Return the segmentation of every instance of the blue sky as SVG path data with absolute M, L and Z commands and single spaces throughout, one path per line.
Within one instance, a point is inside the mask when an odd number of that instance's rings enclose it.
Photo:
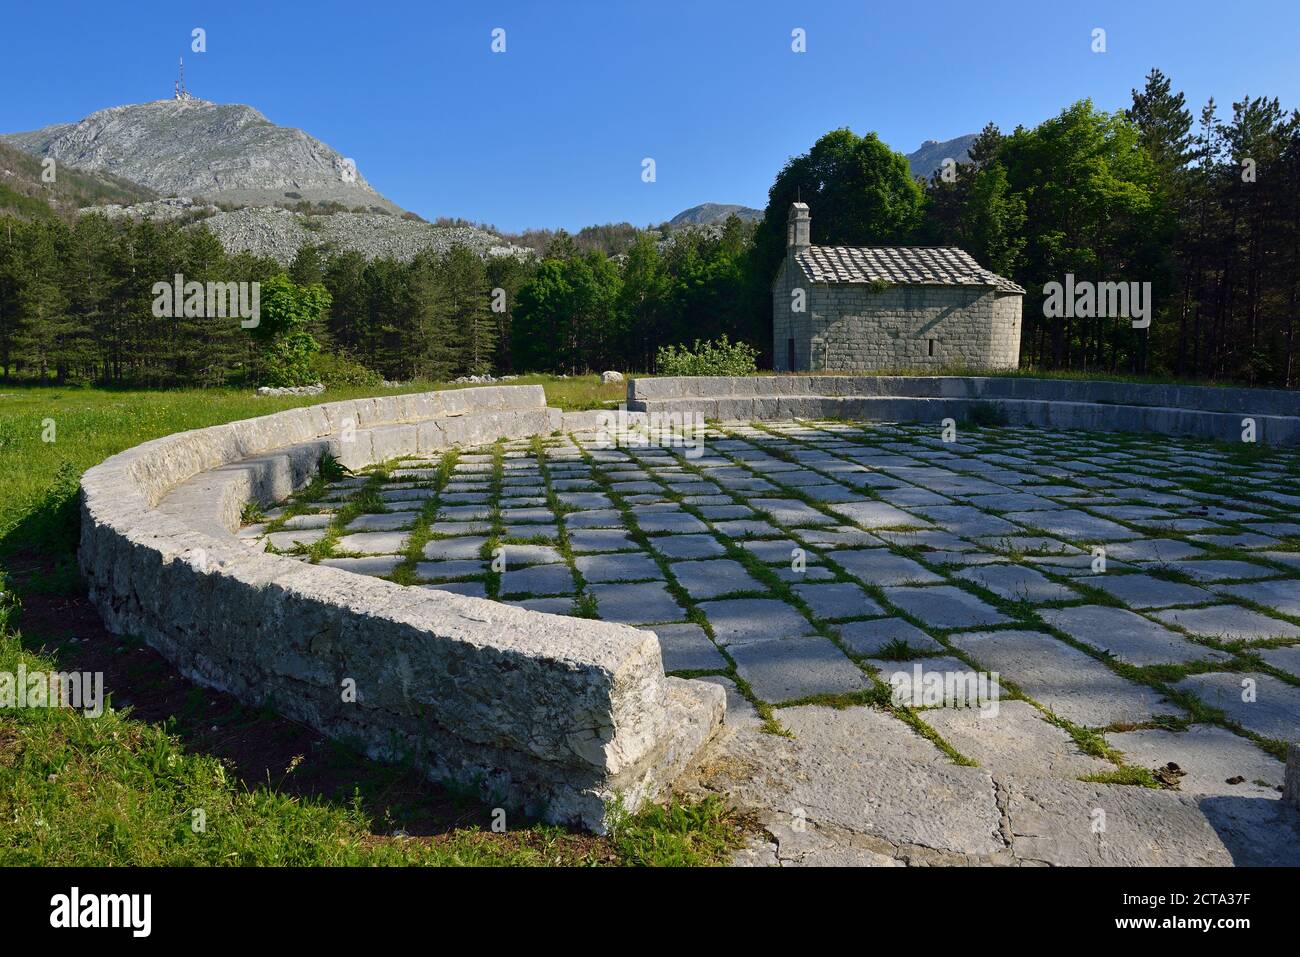
M 170 96 L 177 55 L 184 54 L 190 91 L 209 100 L 252 104 L 276 123 L 300 127 L 349 156 L 377 190 L 426 217 L 459 216 L 514 230 L 530 226 L 569 227 L 609 221 L 656 222 L 703 201 L 761 205 L 779 167 L 829 129 L 874 130 L 896 150 L 911 152 L 925 139 L 946 139 L 996 122 L 1005 129 L 1037 123 L 1083 96 L 1110 110 L 1123 107 L 1150 67 L 1159 65 L 1186 94 L 1195 112 L 1211 94 L 1224 107 L 1244 94 L 1278 96 L 1286 108 L 1300 107 L 1300 6 L 1295 0 L 1071 2 L 1065 0 L 882 2 L 731 0 L 555 0 L 527 3 L 353 2 L 67 3 L 7 3 L 0 46 L 0 130 L 14 131 L 74 120 L 100 108 Z M 207 30 L 207 53 L 189 52 L 193 27 Z M 1091 53 L 1091 30 L 1107 30 L 1107 53 Z M 806 29 L 807 53 L 791 52 L 791 30 Z M 641 182 L 642 158 L 656 159 L 657 182 Z M 506 53 L 492 54 L 490 32 L 506 29 Z

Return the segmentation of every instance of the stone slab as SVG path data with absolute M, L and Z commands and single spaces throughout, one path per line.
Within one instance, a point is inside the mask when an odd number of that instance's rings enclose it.
M 1019 700 L 1001 700 L 996 710 L 946 708 L 925 711 L 921 719 L 961 754 L 974 760 L 997 778 L 1007 775 L 1069 779 L 1114 771 L 1115 767 L 1108 761 L 1084 753 L 1065 731 L 1049 722 L 1032 704 Z
M 501 575 L 499 592 L 502 596 L 523 595 L 541 596 L 552 595 L 572 595 L 577 588 L 571 571 L 566 565 L 541 565 L 513 568 L 507 564 L 506 569 Z
M 412 528 L 420 513 L 415 511 L 396 512 L 359 515 L 345 527 L 348 532 L 367 532 L 394 531 Z
M 828 640 L 819 636 L 804 637 L 733 643 L 727 649 L 736 662 L 737 672 L 750 686 L 759 698 L 774 703 L 805 698 L 822 694 L 837 694 L 861 691 L 872 686 L 869 677 Z
M 877 656 L 887 647 L 896 642 L 904 642 L 911 650 L 927 652 L 946 650 L 942 644 L 904 619 L 891 617 L 862 621 L 840 623 L 833 626 L 845 646 L 854 654 L 866 656 Z
M 942 577 L 928 570 L 916 562 L 882 548 L 868 549 L 843 549 L 834 551 L 827 557 L 846 570 L 849 574 L 870 585 L 882 586 L 935 583 L 943 581 Z
M 1233 585 L 1223 585 L 1213 586 L 1218 593 L 1246 600 L 1264 606 L 1293 617 L 1300 617 L 1300 580 L 1288 579 Z
M 766 592 L 768 588 L 751 576 L 742 564 L 731 559 L 720 558 L 698 561 L 679 561 L 672 564 L 671 569 L 678 582 L 694 600 L 702 600 L 714 598 L 731 593 L 751 591 Z
M 426 543 L 423 549 L 423 556 L 430 560 L 470 559 L 479 558 L 483 546 L 487 542 L 487 538 L 482 536 L 459 538 L 433 539 Z
M 408 535 L 404 532 L 388 531 L 390 532 L 366 532 L 344 535 L 337 539 L 335 546 L 335 553 L 378 554 L 396 554 L 404 551 Z
M 657 563 L 649 555 L 642 553 L 619 552 L 615 553 L 588 555 L 578 555 L 573 563 L 587 582 L 604 582 L 662 580 L 663 575 Z
M 1179 793 L 1219 795 L 1275 799 L 1279 797 L 1285 769 L 1284 765 L 1248 740 L 1226 729 L 1211 725 L 1195 725 L 1185 731 L 1171 731 L 1163 729 L 1142 729 L 1105 735 L 1107 743 L 1123 753 L 1127 764 L 1153 769 L 1161 768 L 1172 762 L 1184 773 L 1176 779 Z M 1227 783 L 1240 778 L 1236 783 Z
M 603 620 L 638 625 L 645 625 L 682 621 L 685 617 L 685 612 L 675 601 L 664 585 L 652 582 L 633 584 L 593 584 L 589 589 L 597 600 L 600 616 Z
M 1164 580 L 1140 573 L 1132 574 L 1107 574 L 1087 576 L 1077 579 L 1080 583 L 1104 591 L 1131 608 L 1148 609 L 1200 603 L 1214 600 L 1214 594 L 1196 586 Z
M 1148 722 L 1156 715 L 1183 715 L 1182 710 L 1164 699 L 1151 688 L 1128 681 L 1116 674 L 1096 659 L 1044 633 L 1010 630 L 952 635 L 948 640 L 985 668 L 998 673 L 1002 680 L 1016 684 L 1027 695 L 1052 712 L 1079 725 L 1094 727 Z
M 1300 688 L 1266 674 L 1248 673 L 1210 672 L 1190 676 L 1177 683 L 1176 688 L 1193 693 L 1207 705 L 1222 710 L 1230 720 L 1263 737 L 1286 742 L 1300 742 Z M 1253 682 L 1253 687 L 1244 686 L 1243 682 Z
M 669 558 L 676 559 L 697 559 L 725 555 L 726 549 L 713 535 L 701 534 L 688 534 L 654 537 L 649 540 L 652 549 Z
M 815 633 L 810 623 L 793 607 L 779 600 L 746 598 L 702 602 L 697 608 L 707 616 L 716 641 L 725 647 L 757 641 L 792 638 L 811 635 Z
M 891 528 L 906 526 L 928 525 L 927 521 L 885 502 L 869 501 L 833 503 L 829 506 L 835 513 L 866 529 Z
M 700 626 L 693 623 L 655 625 L 651 630 L 659 637 L 665 672 L 680 671 L 728 670 L 728 663 Z
M 1237 605 L 1215 605 L 1201 608 L 1173 609 L 1153 612 L 1153 616 L 1172 625 L 1176 625 L 1199 637 L 1229 642 L 1243 641 L 1250 642 L 1300 637 L 1300 627 Z
M 884 610 L 858 586 L 851 583 L 838 582 L 834 583 L 817 583 L 795 584 L 793 589 L 808 605 L 814 616 L 821 619 L 832 620 L 856 617 L 878 616 L 885 614 Z
M 1068 782 L 1040 777 L 1015 778 L 1008 791 L 1007 810 L 1014 854 L 1024 861 L 1059 866 L 1231 866 L 1233 856 L 1192 797 L 1131 786 Z
M 442 579 L 462 578 L 481 575 L 487 571 L 487 563 L 475 560 L 450 560 L 434 562 L 419 562 L 415 564 L 414 572 L 417 578 L 427 581 L 434 581 Z
M 1008 617 L 970 593 L 953 586 L 941 585 L 920 587 L 885 587 L 884 592 L 887 600 L 927 625 L 939 629 L 968 628 L 980 625 L 1002 624 L 1011 621 Z
M 1112 655 L 1118 660 L 1142 667 L 1168 663 L 1183 663 L 1199 660 L 1225 660 L 1230 656 L 1190 641 L 1177 633 L 1131 611 L 1107 606 L 1086 605 L 1055 609 L 1043 609 L 1039 613 L 1045 623 L 1063 632 L 1075 640 Z
M 1053 581 L 1034 569 L 1022 565 L 990 564 L 956 571 L 956 576 L 981 586 L 1002 598 L 1012 601 L 1022 601 L 1034 604 L 1047 602 L 1068 601 L 1080 597 L 1078 593 L 1064 585 Z

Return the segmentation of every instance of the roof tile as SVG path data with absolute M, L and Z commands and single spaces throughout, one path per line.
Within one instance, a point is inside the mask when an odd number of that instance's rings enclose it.
M 992 287 L 1004 292 L 1024 294 L 1025 290 L 1017 284 L 982 267 L 967 252 L 955 247 L 858 247 L 813 245 L 796 255 L 796 261 L 807 278 L 813 282 L 836 283 L 865 283 L 879 280 L 898 285 L 966 285 Z

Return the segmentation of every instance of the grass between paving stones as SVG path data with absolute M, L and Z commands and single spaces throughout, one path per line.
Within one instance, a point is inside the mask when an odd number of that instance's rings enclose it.
M 1112 729 L 1130 730 L 1140 727 L 1164 727 L 1181 731 L 1195 723 L 1217 724 L 1247 738 L 1273 756 L 1285 761 L 1286 743 L 1263 737 L 1246 729 L 1230 719 L 1221 710 L 1210 707 L 1193 694 L 1171 687 L 1176 682 L 1195 673 L 1263 671 L 1289 684 L 1300 685 L 1300 678 L 1269 666 L 1248 650 L 1252 648 L 1284 646 L 1285 641 L 1252 642 L 1217 639 L 1194 634 L 1176 623 L 1160 621 L 1138 609 L 1131 609 L 1102 590 L 1059 576 L 1048 574 L 1082 592 L 1091 603 L 1125 608 L 1182 635 L 1189 641 L 1232 654 L 1232 660 L 1220 662 L 1207 661 L 1139 667 L 1121 662 L 1042 623 L 1039 627 L 1096 658 L 1127 679 L 1152 687 L 1189 712 L 1189 717 L 1158 716 L 1150 722 Z M 1188 534 L 1161 528 L 1161 536 L 1186 542 L 1204 550 L 1203 558 L 1241 561 L 1273 568 L 1285 576 L 1293 570 L 1243 549 L 1195 541 Z M 1149 574 L 1153 577 L 1200 586 L 1200 581 L 1178 572 L 1171 563 L 1162 565 L 1143 563 L 1139 569 L 1117 570 L 1113 574 Z M 1241 598 L 1234 598 L 1231 603 L 1256 611 L 1265 616 L 1300 624 L 1298 618 Z M 1142 534 L 1148 534 L 1140 522 L 1132 522 L 1102 514 L 1098 517 L 1105 517 Z M 1208 607 L 1226 603 L 1221 596 L 1180 608 Z M 1238 486 L 1222 486 L 1222 493 L 1230 497 L 1241 494 Z M 1222 525 L 1248 530 L 1244 523 L 1216 520 Z M 1086 506 L 1075 506 L 1091 514 L 1098 514 Z M 1273 505 L 1279 519 L 1288 517 Z M 1260 455 L 1250 455 L 1248 461 L 1260 461 Z
M 1199 662 L 1143 668 L 1128 665 L 1047 625 L 1038 614 L 1037 608 L 1090 603 L 1128 609 L 1123 603 L 1105 591 L 1053 573 L 1047 568 L 1037 569 L 1049 579 L 1081 591 L 1080 601 L 1044 603 L 1038 606 L 1006 599 L 975 583 L 948 574 L 944 568 L 930 564 L 921 549 L 901 547 L 885 539 L 886 545 L 943 577 L 950 583 L 969 592 L 1015 620 L 1009 623 L 980 627 L 981 632 L 1029 627 L 1046 632 L 1101 661 L 1122 677 L 1149 686 L 1183 707 L 1191 714 L 1187 720 L 1162 715 L 1142 726 L 1186 726 L 1200 721 L 1217 724 L 1249 739 L 1274 756 L 1285 758 L 1285 744 L 1253 734 L 1228 718 L 1222 711 L 1208 707 L 1195 696 L 1171 687 L 1171 683 L 1189 675 L 1203 672 L 1244 670 L 1246 662 Z M 1066 731 L 1085 752 L 1122 765 L 1123 757 L 1119 751 L 1106 745 L 1100 735 L 1056 715 L 1009 682 L 1001 679 L 1005 690 L 1035 706 L 1054 724 Z M 848 525 L 855 525 L 795 488 L 781 485 L 778 472 L 763 476 L 787 494 L 797 498 Z M 966 629 L 942 631 L 925 628 L 958 658 L 978 668 L 973 658 L 950 645 L 946 636 Z M 1109 783 L 1145 783 L 1151 775 L 1129 774 L 1123 765 Z M 752 426 L 778 439 L 802 444 L 799 439 L 780 433 L 760 423 Z M 787 452 L 784 458 L 834 480 L 834 476 L 821 471 Z M 1210 647 L 1222 647 L 1217 643 L 1198 638 L 1175 626 L 1188 639 Z M 1144 534 L 1141 529 L 1132 524 L 1103 514 L 1097 517 L 1104 517 Z M 1026 528 L 1026 534 L 1055 538 L 1045 530 Z M 1262 612 L 1287 621 L 1291 618 L 1270 609 L 1258 608 Z M 969 506 L 996 516 L 999 511 L 964 502 Z M 756 474 L 755 470 L 737 457 L 725 456 Z M 949 468 L 955 473 L 979 476 L 977 471 Z M 919 627 L 923 624 L 896 609 L 900 615 Z M 879 599 L 885 608 L 893 607 L 881 594 Z M 729 437 L 747 441 L 745 437 L 730 431 Z M 1128 726 L 1109 730 L 1130 730 L 1137 726 Z M 1198 545 L 1188 537 L 1171 535 Z M 770 454 L 784 451 L 764 448 Z M 1204 605 L 1221 603 L 1216 599 Z
M 564 516 L 575 510 L 562 501 L 553 486 L 551 473 L 547 463 L 546 445 L 540 437 L 533 437 L 532 450 L 537 460 L 542 479 L 547 506 L 555 517 L 556 530 L 555 547 L 561 555 L 575 582 L 575 589 L 573 601 L 573 614 L 577 617 L 593 619 L 598 617 L 598 602 L 595 596 L 589 589 L 585 578 L 577 567 Z
M 683 508 L 706 525 L 723 546 L 727 557 L 739 562 L 750 575 L 766 587 L 757 597 L 774 597 L 793 607 L 805 617 L 816 634 L 828 640 L 865 674 L 871 684 L 870 688 L 857 692 L 819 694 L 779 703 L 777 709 L 811 704 L 840 708 L 871 705 L 887 710 L 913 728 L 916 733 L 930 740 L 956 763 L 973 767 L 975 762 L 961 753 L 921 720 L 912 708 L 894 703 L 891 688 L 880 676 L 878 668 L 851 653 L 832 626 L 815 615 L 806 600 L 769 566 L 730 536 L 723 532 L 695 506 L 683 504 Z M 766 518 L 778 534 L 797 541 L 796 526 L 785 526 L 770 515 Z M 707 473 L 680 454 L 673 454 L 685 472 L 707 479 Z M 862 584 L 821 554 L 837 575 L 837 580 Z M 755 500 L 725 489 L 736 504 L 755 507 Z M 714 450 L 757 476 L 758 472 L 736 457 Z M 831 515 L 823 506 L 800 493 L 797 497 Z M 766 476 L 775 485 L 793 496 L 794 490 Z M 722 434 L 734 437 L 724 429 L 718 429 Z
M 500 503 L 504 480 L 504 441 L 499 441 L 493 445 L 492 469 L 489 475 L 489 530 L 484 543 L 480 550 L 480 558 L 488 563 L 488 569 L 484 577 L 486 593 L 489 598 L 496 599 L 500 596 L 502 579 L 501 566 L 498 559 L 504 528 Z
M 453 449 L 446 452 L 440 457 L 437 472 L 432 482 L 424 483 L 414 483 L 416 488 L 431 488 L 436 494 L 423 500 L 414 524 L 407 538 L 403 561 L 395 567 L 389 578 L 397 584 L 412 585 L 419 581 L 415 566 L 424 560 L 424 546 L 437 536 L 430 527 L 435 520 L 441 505 L 440 496 L 458 457 L 458 451 Z
M 1125 765 L 1113 771 L 1093 773 L 1084 775 L 1079 778 L 1081 782 L 1125 785 L 1143 787 L 1153 789 L 1172 789 L 1172 785 L 1164 783 L 1157 778 L 1150 769 L 1129 765 Z
M 699 677 L 707 675 L 721 675 L 730 679 L 743 697 L 753 705 L 760 719 L 762 732 L 790 738 L 791 733 L 776 720 L 772 707 L 757 697 L 752 688 L 737 672 L 734 660 L 724 647 L 718 644 L 711 624 L 690 595 L 677 579 L 667 558 L 653 548 L 651 536 L 644 532 L 636 521 L 634 504 L 627 502 L 624 496 L 613 488 L 613 482 L 581 443 L 575 441 L 584 462 L 588 466 L 595 482 L 610 499 L 620 516 L 627 533 L 643 553 L 650 555 L 664 577 L 665 585 L 673 599 L 686 610 L 686 620 L 701 627 L 727 663 L 727 671 L 695 671 L 678 676 Z
M 382 514 L 391 511 L 377 493 L 387 480 L 389 462 L 374 467 L 372 471 L 362 474 L 366 479 L 365 484 L 358 486 L 333 514 L 321 538 L 311 543 L 301 543 L 290 549 L 278 550 L 281 554 L 305 556 L 310 563 L 315 564 L 326 558 L 340 557 L 347 553 L 338 551 L 338 541 L 346 532 L 346 526 L 363 514 Z M 273 552 L 278 551 L 268 543 L 267 550 Z M 310 485 L 307 492 L 313 491 Z

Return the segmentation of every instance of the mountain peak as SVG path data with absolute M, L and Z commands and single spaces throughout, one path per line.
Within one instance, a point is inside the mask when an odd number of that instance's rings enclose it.
M 256 109 L 245 104 L 225 104 L 190 96 L 103 108 L 75 123 L 55 125 L 31 132 L 0 135 L 0 139 L 32 155 L 50 157 L 73 168 L 123 177 L 162 195 L 200 197 L 209 201 L 259 205 L 301 201 L 328 202 L 401 211 L 368 184 L 351 160 L 299 129 L 275 125 Z
M 966 162 L 969 158 L 968 150 L 978 134 L 967 134 L 945 141 L 926 139 L 917 150 L 906 155 L 912 175 L 929 179 L 942 164 L 945 159 L 951 159 L 958 163 Z
M 764 211 L 741 205 L 734 204 L 702 203 L 679 213 L 669 220 L 668 226 L 675 228 L 691 225 L 705 225 L 724 222 L 730 215 L 735 214 L 743 221 L 756 221 L 762 218 Z

